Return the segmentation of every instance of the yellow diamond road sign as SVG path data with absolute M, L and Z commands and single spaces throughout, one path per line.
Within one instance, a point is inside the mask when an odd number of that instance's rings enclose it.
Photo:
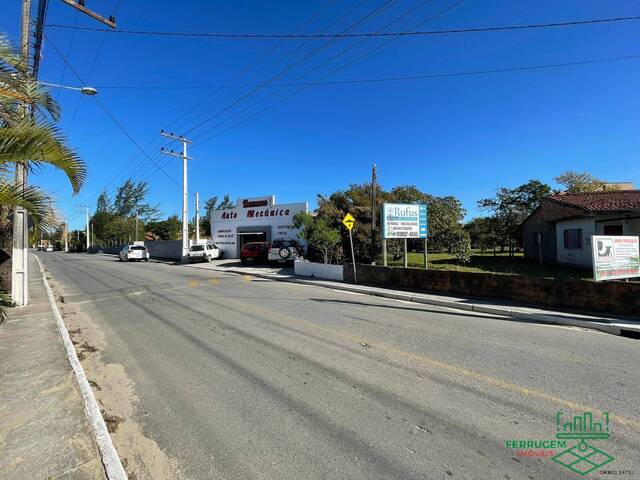
M 350 232 L 352 230 L 355 223 L 355 220 L 353 216 L 349 213 L 347 213 L 343 219 L 342 222 L 347 228 Z

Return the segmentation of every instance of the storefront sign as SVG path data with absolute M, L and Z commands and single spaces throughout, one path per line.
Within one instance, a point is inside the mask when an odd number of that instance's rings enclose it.
M 640 277 L 640 262 L 639 237 L 635 236 L 592 236 L 592 246 L 594 281 Z
M 401 239 L 408 238 L 427 238 L 427 206 L 424 204 L 398 204 L 384 203 L 382 211 L 382 228 L 383 238 L 397 238 Z

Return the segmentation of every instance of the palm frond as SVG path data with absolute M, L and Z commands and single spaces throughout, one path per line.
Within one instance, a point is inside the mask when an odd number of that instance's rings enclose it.
M 24 119 L 18 124 L 11 127 L 0 128 L 0 164 L 5 163 L 22 164 L 28 168 L 39 165 L 46 164 L 51 165 L 63 171 L 69 179 L 75 194 L 81 189 L 86 177 L 86 165 L 78 156 L 74 150 L 66 146 L 66 140 L 61 132 L 54 124 L 45 122 L 36 122 L 31 119 Z
M 26 105 L 36 109 L 40 108 L 46 111 L 55 122 L 60 118 L 60 108 L 48 91 L 34 79 L 30 75 L 28 68 L 21 62 L 21 58 L 13 48 L 6 35 L 0 35 L 0 120 L 8 124 L 18 121 L 22 116 L 22 110 Z
M 36 187 L 29 187 L 23 188 L 15 184 L 0 180 L 0 205 L 12 207 L 22 207 L 26 209 L 35 224 L 45 228 L 51 226 L 52 219 L 51 210 L 51 199 L 43 191 Z
M 0 324 L 4 322 L 7 318 L 6 308 L 11 307 L 15 304 L 8 293 L 2 292 L 0 290 Z

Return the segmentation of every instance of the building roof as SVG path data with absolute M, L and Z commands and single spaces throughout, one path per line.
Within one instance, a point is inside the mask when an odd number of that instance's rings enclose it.
M 579 208 L 588 212 L 623 211 L 636 210 L 640 210 L 640 190 L 617 190 L 613 191 L 574 193 L 560 193 L 546 197 L 546 199 L 569 206 Z

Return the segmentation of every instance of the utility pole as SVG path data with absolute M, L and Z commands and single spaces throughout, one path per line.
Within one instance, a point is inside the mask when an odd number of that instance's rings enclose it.
M 90 244 L 89 219 L 89 209 L 87 205 L 77 205 L 78 207 L 85 208 L 86 222 L 86 246 L 87 254 L 89 249 Z M 79 230 L 78 232 L 78 241 L 79 239 Z
M 193 159 L 187 156 L 187 144 L 193 143 L 182 136 L 183 135 L 176 136 L 172 133 L 167 133 L 161 130 L 160 134 L 165 137 L 178 141 L 182 143 L 182 154 L 172 151 L 174 150 L 168 151 L 161 147 L 161 153 L 182 159 L 183 163 L 183 185 L 182 208 L 182 262 L 185 262 L 187 258 L 189 245 L 188 224 L 188 200 L 187 177 L 187 160 Z
M 66 222 L 65 222 L 63 230 L 64 242 L 64 251 L 67 252 L 68 252 L 68 226 Z
M 200 231 L 199 224 L 199 194 L 197 191 L 195 194 L 195 223 L 196 221 L 195 230 L 195 238 L 196 244 L 199 244 Z
M 135 225 L 135 241 L 138 241 L 139 236 L 138 235 L 138 229 L 139 215 L 138 210 L 136 210 Z
M 371 229 L 371 262 L 374 266 L 376 262 L 376 219 L 377 215 L 376 200 L 376 193 L 377 179 L 376 164 L 374 163 L 372 167 L 371 194 L 371 205 L 372 210 Z
M 16 305 L 23 306 L 28 304 L 28 212 L 23 208 L 17 206 L 14 210 L 12 236 L 12 269 L 11 296 Z M 21 43 L 21 62 L 28 68 L 29 58 L 30 17 L 31 5 L 31 0 L 23 0 Z M 18 163 L 15 168 L 15 183 L 23 192 L 26 187 L 27 175 L 25 167 Z M 25 103 L 21 107 L 23 119 L 27 117 L 29 108 Z

